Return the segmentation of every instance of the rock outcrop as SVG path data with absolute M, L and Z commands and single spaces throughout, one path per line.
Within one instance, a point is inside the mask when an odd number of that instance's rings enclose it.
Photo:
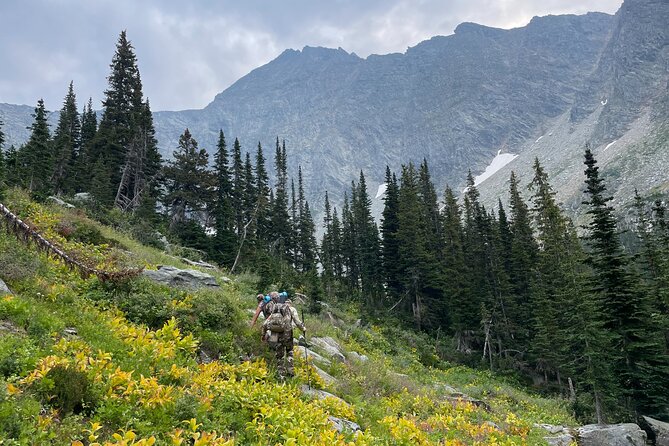
M 345 362 L 347 357 L 342 353 L 342 349 L 338 342 L 331 337 L 314 337 L 310 339 L 310 342 L 316 347 L 323 351 L 323 352 L 334 360 L 341 362 Z
M 157 270 L 143 270 L 142 275 L 156 282 L 171 286 L 177 286 L 193 288 L 197 288 L 210 287 L 215 288 L 220 286 L 212 275 L 195 270 L 189 269 L 184 270 L 171 266 L 159 266 Z
M 0 296 L 5 295 L 9 295 L 13 294 L 12 292 L 6 284 L 1 278 L 0 280 Z
M 669 446 L 669 423 L 664 422 L 654 419 L 650 417 L 644 416 L 643 418 L 645 422 L 648 426 L 652 432 L 656 446 Z
M 580 427 L 576 429 L 576 435 L 578 446 L 645 446 L 647 437 L 646 433 L 637 425 L 632 423 L 621 423 L 623 424 L 605 425 L 593 424 Z

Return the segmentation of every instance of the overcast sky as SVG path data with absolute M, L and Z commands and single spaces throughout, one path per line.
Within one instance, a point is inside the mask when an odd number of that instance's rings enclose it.
M 407 48 L 435 35 L 449 35 L 460 22 L 469 21 L 495 27 L 510 28 L 524 25 L 535 15 L 575 13 L 580 14 L 590 11 L 613 13 L 620 7 L 621 0 L 268 0 L 225 1 L 196 0 L 0 0 L 0 102 L 34 105 L 40 97 L 44 97 L 48 109 L 60 109 L 69 81 L 73 79 L 80 106 L 91 95 L 96 109 L 100 105 L 118 34 L 125 28 L 136 50 L 145 93 L 150 98 L 153 111 L 204 107 L 219 93 L 251 70 L 270 61 L 287 48 L 300 49 L 305 46 L 341 47 L 362 57 L 393 52 L 404 52 Z

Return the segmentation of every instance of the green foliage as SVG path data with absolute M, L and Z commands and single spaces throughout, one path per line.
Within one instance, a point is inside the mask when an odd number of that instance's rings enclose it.
M 86 374 L 70 367 L 57 365 L 51 369 L 42 379 L 39 383 L 35 385 L 37 394 L 41 397 L 43 402 L 57 409 L 64 415 L 71 413 L 79 414 L 93 412 L 97 403 L 97 398 L 94 394 L 91 384 Z

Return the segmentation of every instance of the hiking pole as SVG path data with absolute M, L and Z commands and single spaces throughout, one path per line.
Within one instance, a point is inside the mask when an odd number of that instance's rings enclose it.
M 306 330 L 304 330 L 303 333 L 304 340 L 305 356 L 305 361 L 307 373 L 308 381 L 308 389 L 311 390 L 311 377 L 308 359 L 308 344 L 306 334 Z M 301 311 L 302 315 L 302 323 L 304 328 L 306 329 L 304 314 L 304 310 L 302 307 Z

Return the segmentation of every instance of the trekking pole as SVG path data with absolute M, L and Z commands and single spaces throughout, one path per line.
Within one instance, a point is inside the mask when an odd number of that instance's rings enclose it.
M 311 390 L 311 377 L 308 359 L 308 345 L 306 331 L 303 331 L 304 341 L 305 355 L 305 359 L 308 381 L 308 389 Z M 302 315 L 302 322 L 304 328 L 305 326 L 306 329 L 304 314 L 304 310 L 302 307 L 301 311 Z

